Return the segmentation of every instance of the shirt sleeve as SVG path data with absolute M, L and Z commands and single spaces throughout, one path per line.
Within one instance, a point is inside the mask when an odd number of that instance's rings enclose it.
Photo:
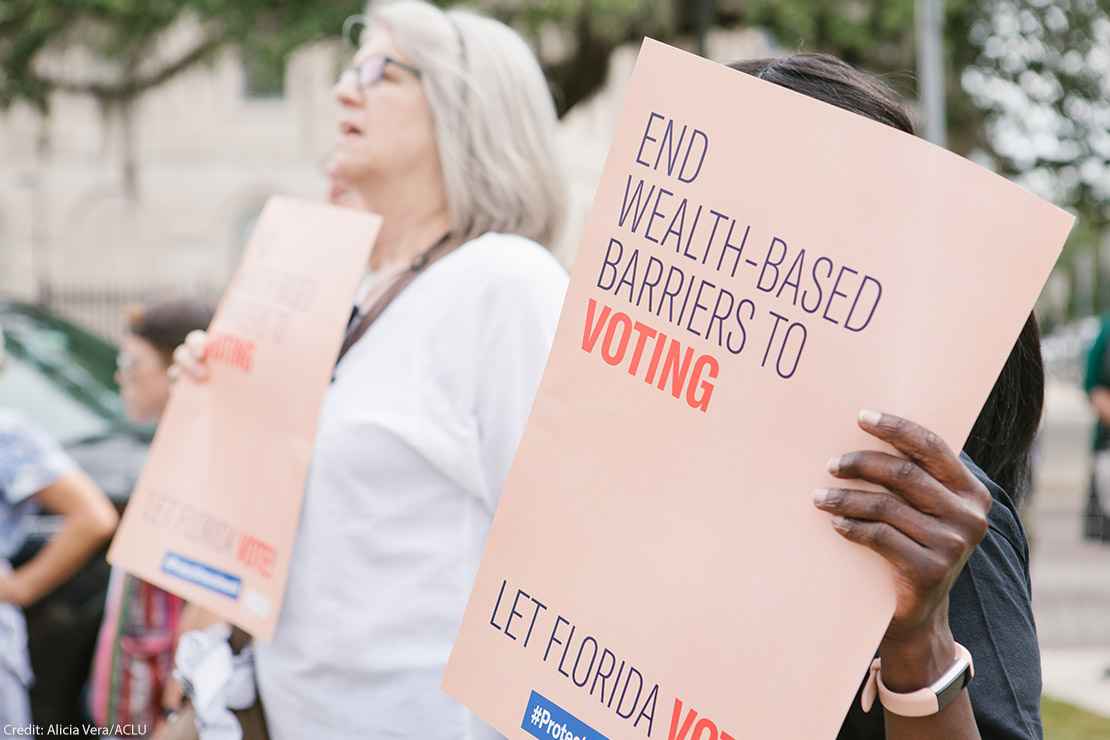
M 1107 323 L 1104 319 L 1100 324 L 1099 331 L 1086 356 L 1084 380 L 1084 389 L 1088 394 L 1096 387 L 1106 385 L 1105 381 L 1102 377 L 1102 371 L 1107 340 Z
M 76 466 L 57 443 L 41 430 L 18 417 L 6 416 L 0 420 L 0 495 L 11 504 L 18 504 L 45 489 Z
M 981 740 L 1043 740 L 1040 706 L 1041 685 L 1040 654 L 1032 610 L 1027 540 L 1010 498 L 966 456 L 960 455 L 965 464 L 991 491 L 994 503 L 990 513 L 988 533 L 973 553 L 950 592 L 949 619 L 954 638 L 972 653 L 976 674 L 967 688 Z M 884 737 L 882 708 L 864 714 L 858 692 L 839 734 L 838 740 L 879 740 Z
M 1027 541 L 1005 493 L 982 475 L 995 498 L 987 534 L 969 560 L 950 595 L 950 622 L 955 639 L 972 651 L 975 667 L 975 676 L 968 688 L 977 724 L 983 740 L 1042 740 L 1043 734 L 1040 713 L 1041 678 L 1039 649 L 1032 608 Z
M 538 265 L 533 273 L 495 276 L 496 284 L 489 285 L 484 307 L 481 349 L 477 359 L 478 387 L 476 406 L 480 451 L 484 478 L 495 499 L 488 503 L 495 508 L 526 423 L 551 347 L 566 288 L 566 273 L 551 259 L 551 264 Z

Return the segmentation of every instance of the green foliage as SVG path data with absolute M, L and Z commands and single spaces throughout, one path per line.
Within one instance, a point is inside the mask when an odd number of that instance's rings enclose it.
M 1107 205 L 1110 190 L 1110 13 L 1095 0 L 1057 0 L 1049 5 L 1040 0 L 990 0 L 984 18 L 972 29 L 981 53 L 965 75 L 965 83 L 986 115 L 986 127 L 997 145 L 992 149 L 1002 170 L 1022 177 L 1030 186 L 1102 225 L 1110 221 Z
M 1081 222 L 1065 252 L 1065 266 L 1074 254 L 1090 251 L 1095 255 L 1095 301 L 1103 292 L 1097 245 L 1110 223 L 1110 25 L 1109 0 L 945 0 L 944 15 L 949 147 L 960 153 L 986 155 L 1002 171 L 1080 213 Z M 255 93 L 278 92 L 287 56 L 301 44 L 339 35 L 344 19 L 363 10 L 362 0 L 0 0 L 0 110 L 22 101 L 48 113 L 51 92 L 58 90 L 94 96 L 106 107 L 126 107 L 144 93 L 230 46 L 242 49 Z M 697 38 L 712 26 L 761 26 L 785 50 L 825 51 L 882 76 L 908 99 L 915 99 L 915 0 L 465 0 L 471 5 L 512 25 L 535 43 L 561 115 L 590 96 L 605 83 L 610 54 L 617 46 L 649 36 L 666 41 Z M 187 18 L 201 28 L 193 46 L 166 59 L 164 40 L 170 28 Z M 60 71 L 44 63 L 53 53 L 77 47 L 97 62 L 88 69 Z M 444 8 L 459 0 L 431 0 Z
M 107 103 L 125 103 L 228 46 L 239 46 L 264 77 L 272 74 L 297 46 L 322 38 L 339 36 L 344 18 L 363 11 L 363 0 L 69 0 L 2 0 L 0 7 L 0 109 L 21 100 L 47 112 L 50 92 L 57 90 L 90 94 Z M 479 0 L 467 3 L 500 18 L 536 41 L 544 31 L 561 31 L 572 52 L 543 62 L 563 112 L 603 84 L 608 55 L 615 46 L 650 35 L 664 40 L 691 28 L 691 11 L 712 1 L 701 0 L 691 3 L 678 0 Z M 52 52 L 73 47 L 83 47 L 106 71 L 94 77 L 65 77 L 45 71 L 41 62 Z M 154 51 L 169 29 L 186 17 L 198 23 L 203 31 L 195 46 L 174 59 L 155 59 Z M 440 6 L 456 5 L 453 0 L 434 0 Z
M 1099 246 L 1110 220 L 1110 0 L 947 0 L 944 5 L 949 147 L 960 153 L 984 155 L 1002 172 L 1079 214 L 1080 223 L 1069 240 L 1062 262 L 1068 275 L 1076 254 L 1094 256 L 1093 291 L 1096 311 L 1110 303 L 1110 281 L 1103 280 Z M 905 96 L 917 97 L 913 77 L 904 72 L 915 69 L 914 0 L 746 0 L 743 21 L 768 29 L 785 48 L 826 51 L 883 76 Z
M 743 22 L 766 28 L 785 49 L 826 52 L 882 76 L 903 95 L 914 99 L 917 94 L 913 72 L 915 68 L 915 0 L 750 0 L 744 4 Z M 970 25 L 977 16 L 977 4 L 971 0 L 949 0 L 945 4 L 945 59 L 949 82 L 947 96 L 949 112 L 950 147 L 965 153 L 978 143 L 979 114 L 958 84 L 959 72 L 976 55 L 969 38 Z
M 270 58 L 283 58 L 303 43 L 337 34 L 345 17 L 363 8 L 358 0 L 335 0 L 325 3 L 308 0 L 4 0 L 0 5 L 0 108 L 22 100 L 45 112 L 48 108 L 50 91 L 57 90 L 90 94 L 107 102 L 126 102 L 210 56 L 228 44 L 249 44 L 255 51 Z M 86 50 L 98 63 L 97 75 L 65 77 L 44 70 L 42 60 L 50 53 L 76 47 Z M 193 46 L 172 59 L 158 59 L 152 52 L 172 26 L 189 17 L 203 30 Z
M 996 168 L 1079 215 L 1060 264 L 1072 285 L 1073 298 L 1068 312 L 1076 310 L 1080 286 L 1089 286 L 1090 310 L 1099 313 L 1110 304 L 1110 288 L 1101 248 L 1110 218 L 1110 3 L 1105 0 L 986 0 L 970 35 L 978 53 L 964 71 L 962 82 L 984 114 L 983 132 Z

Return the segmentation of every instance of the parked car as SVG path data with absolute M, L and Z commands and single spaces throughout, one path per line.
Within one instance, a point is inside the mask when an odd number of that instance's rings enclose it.
M 127 421 L 114 377 L 118 350 L 113 344 L 49 312 L 27 304 L 0 301 L 0 326 L 4 332 L 7 363 L 0 375 L 0 406 L 17 410 L 54 437 L 122 511 L 138 477 L 152 433 Z M 39 726 L 74 725 L 86 720 L 82 699 L 104 606 L 110 569 L 101 551 L 76 576 L 26 611 L 31 659 L 36 679 L 31 693 L 32 713 Z M 17 566 L 34 555 L 60 526 L 58 517 L 36 513 L 29 540 L 13 560 Z

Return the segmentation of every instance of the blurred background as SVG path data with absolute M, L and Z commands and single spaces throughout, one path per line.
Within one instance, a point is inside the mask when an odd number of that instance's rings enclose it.
M 77 454 L 104 468 L 119 501 L 125 500 L 130 480 L 113 461 L 127 446 L 111 373 L 125 305 L 169 294 L 217 298 L 230 277 L 264 201 L 275 192 L 322 197 L 322 165 L 335 137 L 331 85 L 353 52 L 342 34 L 343 20 L 365 6 L 354 0 L 1 0 L 0 10 L 0 313 L 16 366 L 0 386 L 0 403 L 30 405 Z M 1075 212 L 1079 222 L 1037 306 L 1051 378 L 1035 490 L 1025 516 L 1033 538 L 1034 595 L 1044 655 L 1049 737 L 1110 738 L 1110 545 L 1081 540 L 1081 518 L 1087 494 L 1092 416 L 1080 385 L 1084 354 L 1110 301 L 1110 1 L 1100 0 L 476 0 L 468 3 L 508 22 L 530 38 L 548 76 L 562 120 L 560 137 L 573 182 L 573 222 L 554 251 L 568 265 L 608 147 L 613 123 L 641 38 L 650 36 L 724 62 L 797 50 L 826 51 L 882 76 L 914 103 L 922 134 Z M 119 450 L 82 454 L 82 444 L 111 437 Z

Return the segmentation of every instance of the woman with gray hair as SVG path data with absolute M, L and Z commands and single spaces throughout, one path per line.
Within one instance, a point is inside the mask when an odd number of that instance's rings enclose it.
M 331 164 L 332 198 L 382 214 L 383 223 L 335 373 L 324 401 L 282 613 L 272 643 L 255 645 L 257 681 L 272 737 L 283 740 L 313 737 L 455 739 L 497 736 L 440 690 L 441 674 L 459 626 L 490 522 L 545 364 L 566 287 L 566 274 L 547 250 L 562 223 L 567 195 L 553 146 L 557 116 L 533 52 L 511 29 L 486 17 L 409 0 L 370 10 L 357 55 L 334 88 L 339 113 L 339 142 Z M 204 381 L 204 336 L 196 333 L 175 354 L 179 374 Z

